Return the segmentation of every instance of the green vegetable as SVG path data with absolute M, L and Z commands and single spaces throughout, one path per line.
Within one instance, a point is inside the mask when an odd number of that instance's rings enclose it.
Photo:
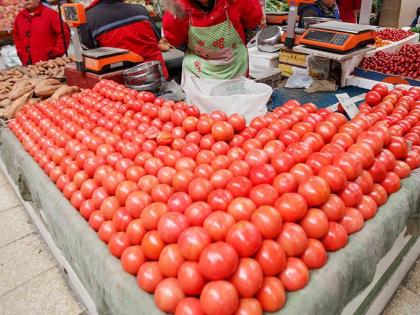
M 269 13 L 279 13 L 288 12 L 289 8 L 287 2 L 287 0 L 267 0 L 266 5 L 266 12 Z

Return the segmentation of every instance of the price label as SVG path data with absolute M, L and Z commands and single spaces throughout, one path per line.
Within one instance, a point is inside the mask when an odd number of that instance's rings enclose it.
M 338 100 L 341 104 L 347 115 L 350 119 L 352 119 L 359 113 L 359 109 L 358 108 L 347 93 L 344 93 L 340 94 L 336 94 L 336 96 Z

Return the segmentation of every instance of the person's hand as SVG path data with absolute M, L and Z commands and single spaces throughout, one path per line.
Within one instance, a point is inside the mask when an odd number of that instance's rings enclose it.
M 183 8 L 181 4 L 176 0 L 161 0 L 161 4 L 163 8 L 165 11 L 169 11 L 175 18 L 179 19 L 183 19 L 186 17 L 186 13 L 185 8 Z

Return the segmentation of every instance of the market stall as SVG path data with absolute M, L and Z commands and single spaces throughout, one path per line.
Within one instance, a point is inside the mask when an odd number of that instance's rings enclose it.
M 347 314 L 380 313 L 420 252 L 420 99 L 418 58 L 420 51 L 418 34 L 404 31 L 338 24 L 312 25 L 303 31 L 301 38 L 328 32 L 334 27 L 348 27 L 342 36 L 353 37 L 354 47 L 345 42 L 316 44 L 302 41 L 290 47 L 286 44 L 273 51 L 261 51 L 258 39 L 249 46 L 251 72 L 262 85 L 243 78 L 220 87 L 206 100 L 211 109 L 206 114 L 203 105 L 167 100 L 162 88 L 153 83 L 163 82 L 162 70 L 155 64 L 131 59 L 136 66 L 122 62 L 129 60 L 130 51 L 82 50 L 77 37 L 77 29 L 83 22 L 83 11 L 73 14 L 80 6 L 67 4 L 67 22 L 73 27 L 76 61 L 64 57 L 25 67 L 14 68 L 1 73 L 1 103 L 4 108 L 0 130 L 0 163 L 31 217 L 91 314 L 263 314 Z M 315 88 L 308 85 L 307 90 L 278 87 L 285 76 L 295 83 L 297 74 L 323 84 L 324 92 L 310 94 Z M 271 15 L 287 16 L 286 7 L 269 4 Z M 259 92 L 265 95 L 262 108 L 251 99 Z M 238 109 L 219 108 L 227 96 Z M 181 59 L 183 54 L 169 49 L 167 60 Z M 255 95 L 242 90 L 247 86 L 245 82 L 251 82 Z M 146 1 L 149 12 L 160 11 L 150 1 Z M 266 105 L 271 87 L 275 88 L 270 104 Z M 270 25 L 281 24 L 283 20 L 271 20 Z M 157 95 L 147 91 L 151 84 Z

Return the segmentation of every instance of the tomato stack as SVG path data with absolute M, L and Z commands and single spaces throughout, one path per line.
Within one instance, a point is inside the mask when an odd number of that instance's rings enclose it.
M 253 119 L 248 126 L 240 114 L 228 116 L 222 111 L 205 114 L 183 102 L 164 101 L 150 93 L 133 91 L 111 81 L 101 81 L 92 89 L 51 101 L 45 101 L 32 106 L 26 105 L 8 125 L 24 147 L 108 246 L 111 254 L 119 258 L 125 271 L 136 276 L 140 288 L 154 295 L 156 306 L 164 312 L 179 314 L 258 314 L 277 311 L 285 305 L 287 292 L 301 289 L 308 283 L 311 269 L 321 268 L 327 261 L 329 252 L 346 247 L 349 235 L 362 229 L 365 221 L 374 217 L 380 205 L 385 203 L 389 195 L 400 188 L 400 179 L 410 175 L 411 170 L 420 166 L 420 90 L 414 87 L 408 91 L 397 89 L 390 92 L 380 83 L 368 94 L 359 114 L 349 122 L 342 114 L 320 109 L 310 103 L 302 105 L 295 101 L 290 101 L 264 116 Z

